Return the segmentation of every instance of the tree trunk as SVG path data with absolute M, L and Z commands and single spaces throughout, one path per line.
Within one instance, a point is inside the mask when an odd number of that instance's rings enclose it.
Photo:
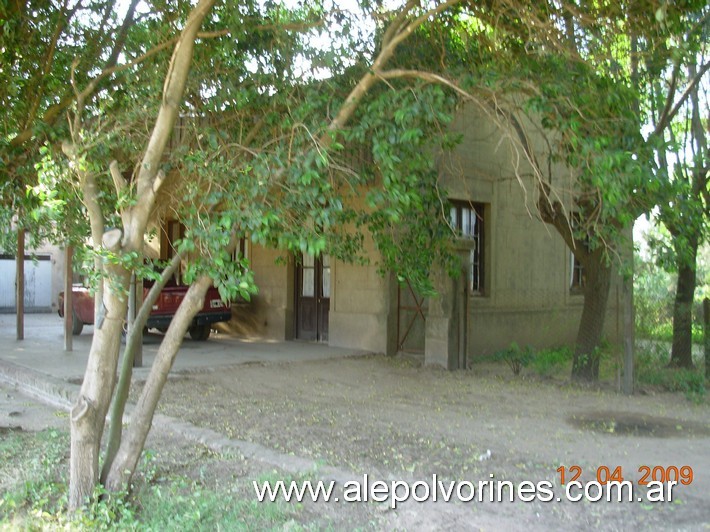
M 145 441 L 150 430 L 155 410 L 163 388 L 182 341 L 193 318 L 203 306 L 205 294 L 212 283 L 210 276 L 204 275 L 191 285 L 171 323 L 158 351 L 147 380 L 131 417 L 131 421 L 106 478 L 105 487 L 110 491 L 120 491 L 128 486 L 144 447 Z
M 670 365 L 674 367 L 693 368 L 692 355 L 692 310 L 696 285 L 696 258 L 698 245 L 696 240 L 688 242 L 687 260 L 679 261 L 678 274 L 673 316 L 673 332 L 672 351 Z
M 79 397 L 71 413 L 71 448 L 69 508 L 74 510 L 81 506 L 91 495 L 99 479 L 99 451 L 106 417 L 114 390 L 121 334 L 127 308 L 126 295 L 130 276 L 124 268 L 108 266 L 105 271 L 113 277 L 104 292 L 103 301 L 98 310 L 93 339 L 84 379 Z M 200 0 L 190 14 L 173 53 L 165 81 L 162 104 L 141 164 L 137 180 L 137 203 L 123 212 L 123 231 L 115 230 L 107 232 L 103 239 L 104 246 L 117 254 L 142 250 L 145 231 L 158 191 L 163 181 L 159 165 L 179 111 L 192 59 L 196 36 L 202 21 L 212 7 L 214 0 Z M 90 212 L 93 226 L 101 213 Z M 68 155 L 74 153 L 73 146 L 67 145 Z M 89 197 L 87 203 L 87 209 L 96 198 Z M 89 187 L 84 192 L 92 193 Z
M 103 305 L 105 311 L 100 322 L 95 324 L 93 339 L 86 370 L 79 396 L 71 412 L 71 443 L 69 507 L 73 510 L 83 505 L 92 494 L 98 482 L 100 445 L 104 428 L 105 420 L 114 390 L 121 335 L 126 309 L 126 298 L 119 295 L 114 289 L 105 291 Z M 127 288 L 129 279 L 129 272 L 113 268 L 114 280 L 120 287 Z
M 589 255 L 584 265 L 586 280 L 584 291 L 584 304 L 575 346 L 572 373 L 572 378 L 577 381 L 595 382 L 599 379 L 599 354 L 598 349 L 602 339 L 611 279 L 612 269 L 606 262 L 606 258 L 600 249 Z
M 145 327 L 151 310 L 162 290 L 179 265 L 182 255 L 178 252 L 172 259 L 170 264 L 163 272 L 159 281 L 155 282 L 141 306 L 132 328 L 127 334 L 121 370 L 114 399 L 112 403 L 105 457 L 101 473 L 101 482 L 105 483 L 108 473 L 118 451 L 122 437 L 124 411 L 128 398 L 134 365 L 133 361 L 138 347 L 142 341 L 142 333 L 138 333 Z

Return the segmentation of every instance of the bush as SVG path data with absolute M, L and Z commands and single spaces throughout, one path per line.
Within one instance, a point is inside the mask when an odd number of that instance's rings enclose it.
M 522 368 L 530 364 L 534 357 L 534 350 L 529 346 L 522 349 L 513 341 L 509 348 L 496 352 L 493 356 L 494 360 L 499 361 L 504 361 L 510 368 L 515 376 L 518 376 Z
M 656 345 L 647 347 L 643 350 L 639 350 L 636 362 L 636 377 L 638 385 L 655 387 L 661 390 L 672 392 L 681 392 L 685 394 L 687 399 L 696 402 L 702 402 L 706 393 L 706 387 L 705 376 L 701 371 L 693 369 L 675 368 L 667 367 L 671 357 L 666 347 Z
M 673 275 L 665 271 L 652 262 L 646 261 L 637 255 L 635 259 L 636 266 L 634 280 L 634 302 L 636 322 L 636 330 L 639 337 L 659 339 L 657 335 L 664 329 L 672 328 L 673 302 L 675 290 L 675 284 Z

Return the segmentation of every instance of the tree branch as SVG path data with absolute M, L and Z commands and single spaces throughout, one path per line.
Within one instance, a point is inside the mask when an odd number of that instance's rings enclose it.
M 411 10 L 413 2 L 410 1 L 396 18 L 394 23 L 396 28 L 383 44 L 380 52 L 371 66 L 371 72 L 366 73 L 359 81 L 346 98 L 335 118 L 329 124 L 324 135 L 319 139 L 327 147 L 332 141 L 332 133 L 344 127 L 351 117 L 362 99 L 377 81 L 375 73 L 380 72 L 393 55 L 399 44 L 411 35 L 413 31 L 431 17 L 460 2 L 463 0 L 448 0 L 425 13 L 408 24 L 402 30 L 401 17 L 405 18 Z
M 392 39 L 399 31 L 407 19 L 407 17 L 411 10 L 420 3 L 416 0 L 409 0 L 402 10 L 398 12 L 386 30 L 382 40 L 382 48 L 387 47 L 390 43 Z
M 710 61 L 701 66 L 696 75 L 691 80 L 683 93 L 676 103 L 671 107 L 673 99 L 673 93 L 669 93 L 665 108 L 651 136 L 658 136 L 667 127 L 679 111 L 682 106 L 692 93 L 694 89 L 700 82 L 707 71 L 710 70 Z
M 67 2 L 63 5 L 49 46 L 46 53 L 42 68 L 37 73 L 32 81 L 25 86 L 26 91 L 31 91 L 31 94 L 26 94 L 33 102 L 26 118 L 23 128 L 30 128 L 36 117 L 43 94 L 38 88 L 49 72 L 54 59 L 57 44 L 64 29 L 68 24 L 82 3 L 79 1 L 71 10 L 67 10 Z
M 121 173 L 116 160 L 114 160 L 109 164 L 110 173 L 114 183 L 115 190 L 119 196 L 124 192 L 127 187 L 127 183 L 125 179 Z
M 192 10 L 176 44 L 166 75 L 161 106 L 145 152 L 139 168 L 137 179 L 137 193 L 138 203 L 131 208 L 131 226 L 126 236 L 130 240 L 129 247 L 136 249 L 141 246 L 145 227 L 154 203 L 156 194 L 156 187 L 161 181 L 158 175 L 160 162 L 175 124 L 187 81 L 193 55 L 196 37 L 201 24 L 216 0 L 200 0 L 197 6 Z
M 132 17 L 136 7 L 140 0 L 133 0 L 125 17 L 111 54 L 104 67 L 88 84 L 83 90 L 76 92 L 70 89 L 62 96 L 58 102 L 48 107 L 40 120 L 46 124 L 52 125 L 63 112 L 70 107 L 77 97 L 86 100 L 98 87 L 102 81 L 113 75 L 121 73 L 142 63 L 159 53 L 175 45 L 181 37 L 176 37 L 159 44 L 132 60 L 120 65 L 116 64 L 125 44 L 127 31 L 133 23 Z M 294 23 L 278 25 L 274 24 L 260 25 L 256 27 L 256 31 L 266 31 L 276 29 L 282 29 L 288 31 L 304 31 L 322 25 L 323 19 L 310 23 Z M 23 130 L 10 140 L 10 146 L 15 147 L 20 146 L 32 138 L 34 129 L 30 119 Z M 226 29 L 207 32 L 197 32 L 196 39 L 209 39 L 232 35 L 231 31 Z
M 111 411 L 107 448 L 103 468 L 101 474 L 101 481 L 105 482 L 121 442 L 125 406 L 128 399 L 133 367 L 133 362 L 138 346 L 138 340 L 143 337 L 140 333 L 145 326 L 155 303 L 162 290 L 178 268 L 183 257 L 182 253 L 176 253 L 169 264 L 163 271 L 159 280 L 155 281 L 142 303 L 131 328 L 127 335 L 122 365 Z

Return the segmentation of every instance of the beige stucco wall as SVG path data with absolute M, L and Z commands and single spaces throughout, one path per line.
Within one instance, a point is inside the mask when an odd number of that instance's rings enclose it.
M 229 328 L 245 337 L 254 337 L 277 340 L 293 339 L 293 260 L 284 253 L 258 245 L 249 244 L 247 251 L 247 256 L 251 263 L 259 290 L 249 303 L 233 304 L 232 310 L 233 318 Z
M 66 265 L 65 254 L 65 250 L 53 245 L 44 245 L 36 252 L 49 255 L 52 266 L 51 297 L 52 311 L 58 311 L 58 298 L 59 292 L 63 291 L 64 287 L 65 265 Z
M 65 260 L 65 253 L 64 249 L 52 244 L 43 244 L 31 251 L 39 255 L 50 256 L 51 270 L 51 311 L 56 312 L 58 308 L 58 298 L 59 292 L 64 290 Z
M 371 263 L 365 265 L 351 264 L 335 261 L 332 272 L 334 283 L 329 318 L 329 341 L 330 345 L 383 353 L 394 353 L 395 333 L 390 333 L 396 326 L 396 294 L 392 297 L 393 282 L 390 277 L 381 275 L 377 270 L 376 259 L 377 253 L 371 240 L 366 238 L 365 247 Z
M 579 322 L 584 297 L 570 292 L 571 253 L 556 230 L 539 219 L 536 207 L 537 194 L 536 177 L 522 155 L 504 133 L 473 107 L 468 107 L 460 113 L 452 128 L 464 134 L 464 141 L 454 152 L 441 157 L 440 162 L 443 184 L 451 198 L 487 203 L 485 226 L 485 295 L 469 297 L 467 340 L 469 355 L 489 354 L 509 346 L 513 342 L 541 347 L 573 343 Z M 610 294 L 606 326 L 607 337 L 614 342 L 618 337 L 618 280 L 616 278 Z M 562 168 L 553 168 L 556 192 L 564 202 L 568 202 L 571 178 Z

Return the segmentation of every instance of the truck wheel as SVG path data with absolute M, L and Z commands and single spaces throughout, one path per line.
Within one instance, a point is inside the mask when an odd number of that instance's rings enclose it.
M 210 337 L 211 327 L 208 323 L 204 325 L 197 325 L 190 327 L 189 332 L 192 339 L 196 341 L 205 341 Z
M 72 311 L 72 334 L 76 336 L 80 335 L 83 329 L 83 325 L 84 325 L 81 319 L 77 316 L 76 312 Z

